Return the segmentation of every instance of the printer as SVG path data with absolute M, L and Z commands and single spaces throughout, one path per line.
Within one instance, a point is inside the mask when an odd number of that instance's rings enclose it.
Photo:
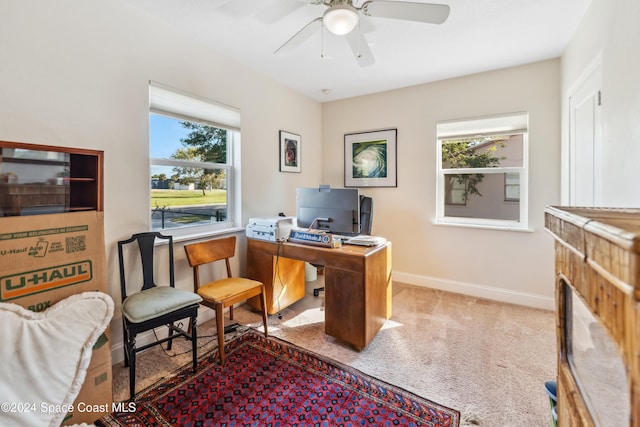
M 247 238 L 250 238 L 275 242 L 276 241 L 286 241 L 294 225 L 295 217 L 289 217 L 275 216 L 273 217 L 260 217 L 250 218 L 246 228 L 246 234 Z

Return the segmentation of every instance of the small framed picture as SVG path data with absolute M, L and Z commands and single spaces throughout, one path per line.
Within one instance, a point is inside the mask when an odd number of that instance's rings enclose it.
M 397 128 L 384 130 L 349 134 L 345 134 L 345 187 L 397 187 Z
M 281 130 L 279 133 L 280 147 L 280 172 L 301 172 L 301 136 Z

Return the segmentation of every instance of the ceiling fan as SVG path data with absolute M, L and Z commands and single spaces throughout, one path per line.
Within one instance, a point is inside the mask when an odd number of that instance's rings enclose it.
M 354 54 L 359 65 L 363 67 L 371 65 L 375 62 L 370 48 L 361 31 L 354 31 L 359 24 L 361 15 L 372 17 L 388 18 L 413 21 L 434 24 L 441 24 L 445 22 L 451 9 L 448 5 L 390 0 L 367 0 L 359 6 L 354 5 L 354 0 L 313 0 L 312 4 L 328 6 L 322 17 L 318 17 L 307 24 L 282 45 L 274 53 L 293 50 L 300 45 L 323 26 L 333 34 L 346 36 L 349 45 Z

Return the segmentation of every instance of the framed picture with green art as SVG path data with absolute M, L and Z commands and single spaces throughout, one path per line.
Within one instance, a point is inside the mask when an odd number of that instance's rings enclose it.
M 345 187 L 397 187 L 397 129 L 382 130 L 358 133 L 345 134 Z

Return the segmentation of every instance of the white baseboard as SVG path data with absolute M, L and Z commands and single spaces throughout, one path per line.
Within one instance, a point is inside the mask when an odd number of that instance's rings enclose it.
M 450 280 L 395 271 L 393 271 L 392 276 L 393 281 L 456 293 L 503 302 L 521 305 L 536 308 L 550 310 L 555 310 L 555 303 L 554 299 L 546 296 L 477 284 Z

